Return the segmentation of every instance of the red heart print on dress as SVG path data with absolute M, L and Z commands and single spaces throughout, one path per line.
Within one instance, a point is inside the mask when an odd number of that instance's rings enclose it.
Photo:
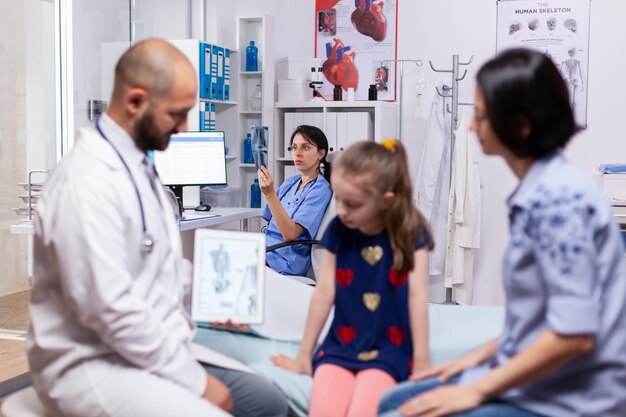
M 357 89 L 358 81 L 358 70 L 354 62 L 355 52 L 346 53 L 350 50 L 350 46 L 344 46 L 340 39 L 334 38 L 334 46 L 329 41 L 326 45 L 326 50 L 327 58 L 322 67 L 323 74 L 332 85 L 340 85 L 346 91 L 350 88 Z
M 356 9 L 352 12 L 351 19 L 352 23 L 357 30 L 364 35 L 369 36 L 376 41 L 380 42 L 384 40 L 386 35 L 387 22 L 385 16 L 382 12 L 384 2 L 372 3 L 372 0 L 355 0 L 355 5 Z
M 387 337 L 391 343 L 395 345 L 395 346 L 399 346 L 403 343 L 404 339 L 404 332 L 401 328 L 393 326 L 394 327 L 389 327 L 387 331 Z
M 405 272 L 401 272 L 396 270 L 391 270 L 389 273 L 389 279 L 392 285 L 397 288 L 401 287 L 407 282 L 408 278 L 408 272 L 404 271 Z
M 348 344 L 355 339 L 356 335 L 356 330 L 354 327 L 348 326 L 339 326 L 337 329 L 337 333 L 338 335 L 345 344 Z
M 338 268 L 336 271 L 336 281 L 338 285 L 342 287 L 346 287 L 352 282 L 353 278 L 353 274 L 352 270 L 348 269 L 344 269 Z

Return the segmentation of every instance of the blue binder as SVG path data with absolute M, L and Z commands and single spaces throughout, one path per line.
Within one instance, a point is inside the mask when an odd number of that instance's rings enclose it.
M 211 60 L 212 49 L 211 45 L 201 42 L 199 50 L 200 58 L 200 69 L 199 74 L 200 90 L 199 94 L 200 98 L 207 99 L 211 99 L 211 66 L 212 58 Z
M 211 63 L 211 72 L 212 76 L 211 81 L 211 89 L 212 93 L 211 97 L 212 99 L 223 100 L 224 72 L 224 48 L 212 44 Z
M 230 100 L 230 71 L 231 51 L 225 47 L 224 54 L 224 72 L 223 95 L 223 100 Z

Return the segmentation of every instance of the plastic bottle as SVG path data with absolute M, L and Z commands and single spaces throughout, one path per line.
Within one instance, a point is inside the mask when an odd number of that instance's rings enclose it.
M 258 71 L 258 49 L 255 45 L 255 41 L 250 41 L 248 47 L 246 47 L 246 71 Z
M 253 208 L 260 208 L 261 206 L 261 192 L 260 187 L 258 182 L 258 178 L 255 178 L 253 183 L 251 184 L 250 189 L 251 203 L 250 207 Z
M 251 134 L 247 132 L 247 137 L 244 139 L 243 144 L 243 163 L 254 163 L 254 161 L 252 151 Z
M 253 111 L 260 111 L 262 107 L 262 88 L 260 82 L 258 82 L 251 96 L 250 105 L 250 110 Z

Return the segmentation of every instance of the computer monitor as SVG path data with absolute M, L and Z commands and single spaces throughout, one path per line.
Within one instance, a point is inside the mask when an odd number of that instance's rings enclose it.
M 182 186 L 213 185 L 223 185 L 227 184 L 225 152 L 225 136 L 223 131 L 209 131 L 205 132 L 186 132 L 175 134 L 171 136 L 169 145 L 165 151 L 154 151 L 153 158 L 155 167 L 163 184 L 173 189 L 178 197 L 182 197 Z

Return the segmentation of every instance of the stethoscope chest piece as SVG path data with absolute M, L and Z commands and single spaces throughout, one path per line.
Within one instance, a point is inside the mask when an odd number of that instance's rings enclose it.
M 149 254 L 152 252 L 154 245 L 154 241 L 151 235 L 150 235 L 146 233 L 146 234 L 143 235 L 142 242 L 142 252 L 145 254 Z

